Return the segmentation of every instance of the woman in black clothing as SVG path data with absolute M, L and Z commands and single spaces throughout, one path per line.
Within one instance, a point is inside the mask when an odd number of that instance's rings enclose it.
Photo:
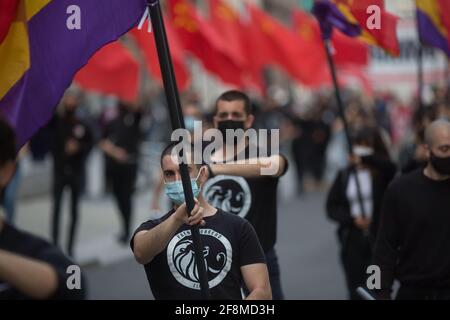
M 364 128 L 356 131 L 352 138 L 354 146 L 354 155 L 350 157 L 350 165 L 339 171 L 335 180 L 329 192 L 326 204 L 326 208 L 328 217 L 338 223 L 338 236 L 341 247 L 340 255 L 344 270 L 350 299 L 360 299 L 355 291 L 357 287 L 365 284 L 366 276 L 366 270 L 371 258 L 371 246 L 375 239 L 379 221 L 379 213 L 384 192 L 396 171 L 396 166 L 391 160 L 378 132 L 369 128 Z M 354 169 L 356 170 L 363 200 L 364 212 L 362 208 L 357 193 Z

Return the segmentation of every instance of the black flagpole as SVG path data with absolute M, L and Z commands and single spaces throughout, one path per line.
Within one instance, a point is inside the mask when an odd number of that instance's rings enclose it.
M 424 109 L 423 96 L 424 81 L 423 72 L 423 46 L 421 42 L 419 40 L 417 56 L 418 62 L 418 107 L 421 112 Z
M 176 82 L 166 33 L 160 4 L 158 0 L 147 0 L 147 5 L 149 10 L 160 66 L 173 130 L 181 128 L 185 128 L 178 90 Z M 202 299 L 210 299 L 208 279 L 203 252 L 203 247 L 198 226 L 192 226 L 191 231 L 194 248 L 195 258 L 199 279 L 201 293 Z M 194 199 L 191 184 L 191 179 L 189 175 L 187 164 L 181 161 L 179 165 L 187 208 L 189 215 L 194 207 Z
M 324 39 L 324 45 L 329 66 L 335 91 L 335 95 L 337 103 L 340 116 L 343 122 L 345 134 L 347 141 L 350 155 L 353 155 L 353 144 L 351 140 L 350 135 L 349 126 L 345 116 L 344 108 L 338 84 L 335 66 L 331 51 L 331 45 L 330 40 Z M 356 169 L 352 164 L 351 167 L 351 173 L 354 174 L 357 192 L 358 199 L 360 206 L 362 217 L 367 217 L 365 210 L 361 189 Z

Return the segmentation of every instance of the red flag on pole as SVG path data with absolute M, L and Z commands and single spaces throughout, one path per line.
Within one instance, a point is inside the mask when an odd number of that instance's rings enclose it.
M 223 81 L 228 84 L 238 87 L 242 87 L 242 79 L 240 69 L 233 52 L 229 50 L 228 44 L 223 42 L 221 35 L 212 28 L 197 12 L 195 8 L 186 0 L 168 0 L 169 18 L 179 39 L 182 46 L 200 60 L 206 70 L 216 75 Z
M 222 37 L 222 41 L 227 44 L 228 49 L 233 57 L 235 62 L 239 66 L 244 85 L 249 87 L 256 86 L 256 89 L 263 93 L 264 87 L 261 71 L 257 68 L 252 68 L 252 63 L 253 57 L 249 53 L 245 44 L 251 39 L 248 35 L 240 16 L 239 13 L 223 0 L 210 0 L 209 4 L 210 12 L 210 24 Z
M 332 35 L 332 42 L 334 50 L 334 59 L 337 65 L 342 64 L 346 64 L 367 65 L 368 61 L 368 46 L 364 43 L 353 38 L 346 36 L 341 32 L 339 30 L 335 29 Z M 317 20 L 307 13 L 299 9 L 293 10 L 293 18 L 294 30 L 302 39 L 302 41 L 308 41 L 322 44 L 321 43 L 322 39 L 321 40 L 320 28 Z M 322 50 L 316 53 L 325 56 L 325 52 L 321 44 Z
M 308 86 L 317 85 L 316 72 L 321 66 L 326 64 L 325 56 L 314 54 L 319 51 L 324 52 L 320 43 L 303 41 L 294 33 L 282 24 L 260 9 L 252 5 L 248 5 L 251 21 L 248 26 L 249 32 L 249 36 L 252 41 L 248 45 L 255 68 L 260 70 L 266 65 L 271 63 L 280 67 L 295 79 Z
M 139 82 L 139 66 L 137 62 L 124 46 L 117 41 L 104 47 L 100 50 L 89 60 L 88 64 L 81 69 L 75 76 L 74 81 L 80 85 L 83 89 L 97 91 L 104 94 L 113 94 L 125 101 L 133 102 L 137 99 Z
M 155 78 L 162 82 L 162 77 L 154 37 L 151 33 L 148 32 L 148 21 L 146 21 L 141 30 L 136 28 L 130 31 L 129 35 L 133 38 L 145 57 L 146 66 L 150 74 Z M 190 73 L 185 63 L 185 54 L 184 50 L 181 46 L 177 37 L 169 20 L 164 21 L 171 52 L 174 70 L 176 77 L 178 88 L 183 91 L 189 87 L 190 81 Z

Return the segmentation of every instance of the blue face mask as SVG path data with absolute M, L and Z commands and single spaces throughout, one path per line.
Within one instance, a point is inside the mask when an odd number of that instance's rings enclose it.
M 185 201 L 185 200 L 182 182 L 181 180 L 178 180 L 173 182 L 165 183 L 165 191 L 166 195 L 170 198 L 171 201 L 177 205 L 182 205 Z M 199 173 L 195 179 L 191 179 L 191 185 L 194 197 L 197 198 L 200 192 L 200 189 L 197 182 L 200 172 Z
M 193 132 L 196 126 L 196 121 L 200 121 L 198 119 L 192 116 L 186 116 L 184 120 L 185 122 L 185 126 L 187 130 Z

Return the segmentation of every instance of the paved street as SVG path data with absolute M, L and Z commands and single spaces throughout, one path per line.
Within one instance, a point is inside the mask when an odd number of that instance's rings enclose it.
M 293 186 L 292 176 L 288 175 L 281 181 L 279 196 L 279 217 L 277 250 L 279 255 L 282 274 L 282 282 L 287 299 L 346 299 L 343 275 L 338 261 L 338 255 L 334 225 L 327 221 L 323 208 L 325 193 L 311 193 L 299 198 L 292 194 Z M 77 260 L 83 267 L 87 279 L 90 299 L 152 299 L 143 268 L 135 262 L 128 247 L 119 245 L 115 239 L 119 229 L 119 221 L 112 199 L 105 198 L 96 200 L 85 199 L 83 203 L 78 244 L 75 251 Z M 50 201 L 48 197 L 45 196 L 20 202 L 17 222 L 19 226 L 48 238 Z M 148 192 L 141 192 L 136 198 L 135 225 L 150 218 L 149 209 L 150 197 Z M 65 228 L 68 216 L 67 202 L 63 221 Z M 62 230 L 64 237 L 67 228 Z

